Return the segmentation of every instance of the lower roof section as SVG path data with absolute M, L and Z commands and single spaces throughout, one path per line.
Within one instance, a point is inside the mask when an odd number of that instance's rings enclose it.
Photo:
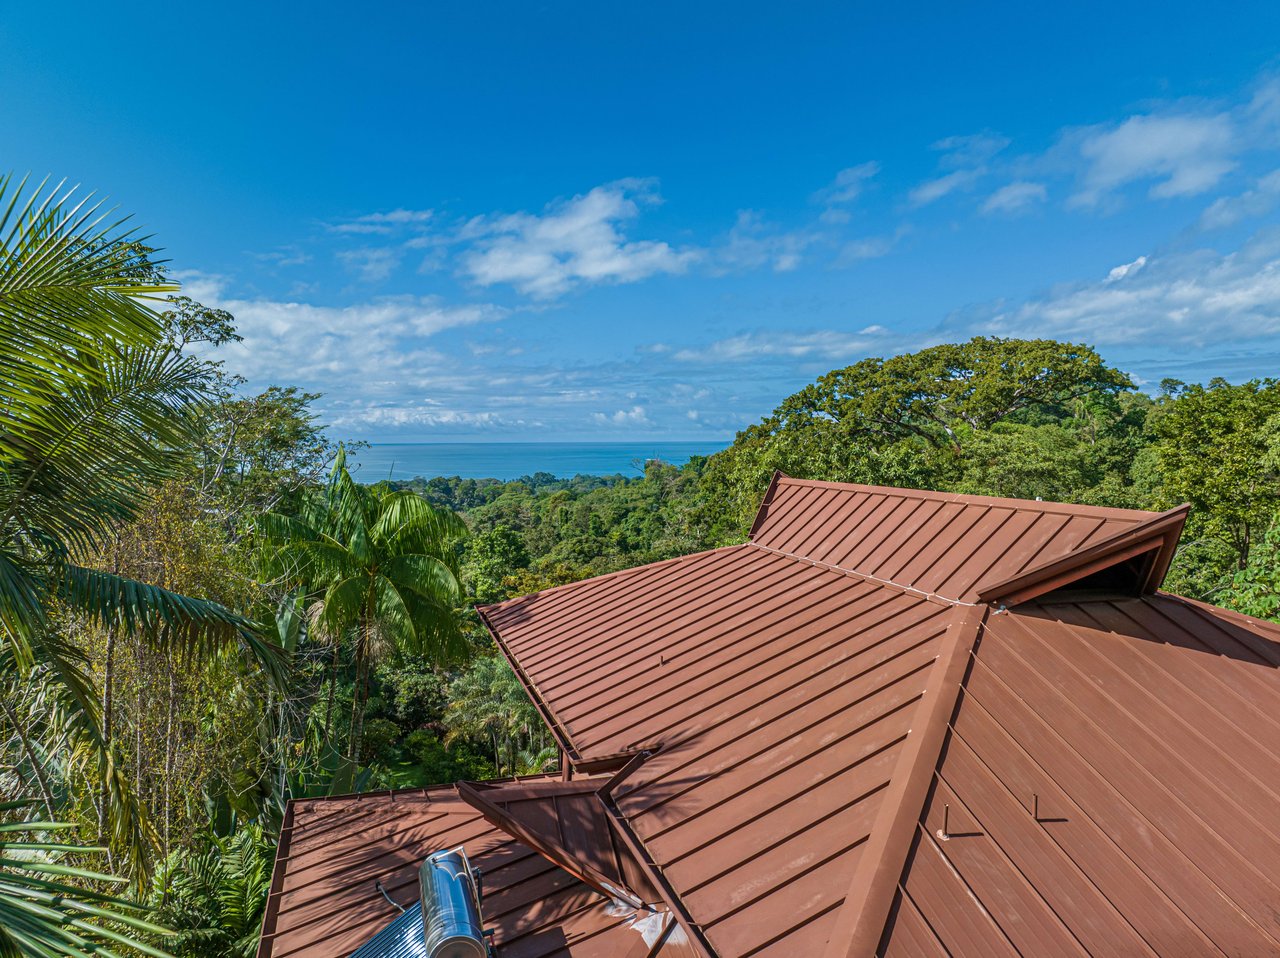
M 693 958 L 693 953 L 666 913 L 639 912 L 610 900 L 494 826 L 460 798 L 453 786 L 291 802 L 282 834 L 258 958 L 346 958 L 403 915 L 395 904 L 412 910 L 418 903 L 417 871 L 429 854 L 461 845 L 483 876 L 483 921 L 494 930 L 497 958 Z
M 1163 594 L 1141 599 L 1031 603 L 1009 613 L 992 614 L 975 652 L 881 945 L 885 958 L 926 956 L 1171 955 L 1280 955 L 1280 628 Z

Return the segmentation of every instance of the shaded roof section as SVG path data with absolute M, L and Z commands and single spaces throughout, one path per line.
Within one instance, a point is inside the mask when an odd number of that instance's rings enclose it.
M 495 928 L 498 958 L 693 958 L 666 915 L 634 911 L 609 900 L 485 820 L 450 787 L 291 802 L 283 827 L 258 958 L 346 958 L 397 920 L 410 921 L 381 895 L 379 881 L 391 899 L 410 910 L 418 904 L 417 868 L 428 854 L 463 844 L 474 866 L 483 872 L 483 913 L 486 926 Z
M 601 776 L 568 781 L 522 782 L 503 785 L 484 783 L 463 783 L 458 786 L 460 797 L 498 828 L 519 839 L 585 883 L 609 897 L 615 897 L 636 905 L 654 905 L 662 899 L 618 832 L 607 792 L 615 777 Z
M 971 659 L 970 670 L 915 833 L 879 952 L 884 955 L 1280 955 L 1280 820 L 1276 815 L 1280 785 L 1280 627 L 1177 598 L 1162 595 L 1128 599 L 1033 603 L 990 618 Z
M 763 501 L 751 533 L 751 541 L 759 546 L 848 570 L 953 600 L 976 601 L 980 587 L 1007 580 L 1161 517 L 1159 513 L 792 479 L 778 474 Z M 1155 589 L 1167 566 L 1166 560 L 1150 587 Z M 1175 531 L 1168 546 L 1168 558 L 1178 535 Z

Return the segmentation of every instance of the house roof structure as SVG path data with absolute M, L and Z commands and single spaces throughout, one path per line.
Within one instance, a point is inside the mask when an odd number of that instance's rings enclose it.
M 461 843 L 486 872 L 485 922 L 494 925 L 497 958 L 525 955 L 729 958 L 1016 955 L 1280 955 L 1280 628 L 1160 592 L 1187 510 L 1155 513 L 774 478 L 747 542 L 587 580 L 481 609 L 482 616 L 564 751 L 567 777 L 293 803 L 275 874 L 260 958 L 347 956 L 396 916 L 372 883 L 406 895 L 417 863 L 429 853 Z

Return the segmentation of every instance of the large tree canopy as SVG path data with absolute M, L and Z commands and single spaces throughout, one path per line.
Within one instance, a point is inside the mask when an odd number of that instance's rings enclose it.
M 1191 531 L 1218 538 L 1233 550 L 1240 570 L 1247 565 L 1251 548 L 1280 506 L 1280 469 L 1274 455 L 1280 436 L 1280 381 L 1268 379 L 1234 385 L 1215 379 L 1207 387 L 1197 385 L 1179 389 L 1175 400 L 1168 401 L 1154 422 L 1158 439 L 1155 449 L 1163 482 L 1162 505 L 1171 506 L 1185 501 L 1192 503 Z
M 1087 432 L 1094 447 L 1087 461 L 1116 454 L 1115 435 L 1103 435 L 1127 418 L 1120 395 L 1133 388 L 1129 377 L 1110 366 L 1089 346 L 1052 341 L 978 337 L 963 343 L 939 345 L 889 358 L 870 358 L 830 372 L 786 399 L 764 421 L 741 432 L 730 450 L 712 459 L 704 487 L 713 515 L 734 517 L 718 534 L 731 538 L 753 508 L 774 468 L 802 477 L 932 488 L 983 488 L 999 472 L 998 490 L 1007 495 L 1076 495 L 1091 483 L 1094 463 L 1081 460 L 1062 473 L 1052 465 L 1062 447 L 1075 445 L 1077 436 L 1063 436 L 1063 430 Z M 1030 467 L 1013 467 L 1014 459 Z
M 1092 395 L 1112 395 L 1133 387 L 1127 375 L 1107 366 L 1091 347 L 1048 340 L 1027 340 L 978 337 L 964 343 L 939 345 L 886 359 L 870 358 L 827 374 L 784 401 L 758 429 L 777 431 L 803 428 L 817 421 L 838 424 L 844 432 L 887 440 L 917 437 L 934 447 L 959 450 L 963 432 L 986 430 L 1019 414 L 1060 412 Z

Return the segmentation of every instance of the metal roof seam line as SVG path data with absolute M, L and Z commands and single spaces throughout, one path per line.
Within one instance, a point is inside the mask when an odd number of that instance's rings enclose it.
M 981 602 L 970 602 L 959 599 L 955 599 L 875 576 L 850 568 L 834 565 L 754 542 L 748 542 L 750 547 L 834 573 L 858 579 L 874 585 L 889 588 L 928 601 L 951 607 L 986 607 L 989 603 Z

